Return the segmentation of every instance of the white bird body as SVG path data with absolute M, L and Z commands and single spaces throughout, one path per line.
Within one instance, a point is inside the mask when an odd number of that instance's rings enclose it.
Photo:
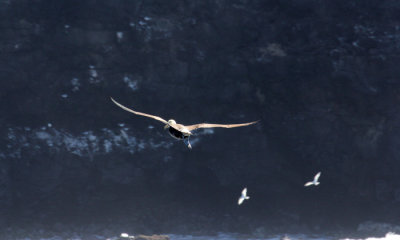
M 318 172 L 314 177 L 313 181 L 312 181 L 305 183 L 304 187 L 305 185 L 306 187 L 309 186 L 313 185 L 317 186 L 321 183 L 319 182 L 318 181 L 318 180 L 321 174 L 321 172 Z
M 165 124 L 164 129 L 166 129 L 170 127 L 171 127 L 177 130 L 183 134 L 185 136 L 189 136 L 193 134 L 188 128 L 187 130 L 187 127 L 181 124 L 177 124 L 175 120 L 171 119 L 169 121 L 168 119 L 166 126 Z
M 238 200 L 238 205 L 241 205 L 245 199 L 246 200 L 250 199 L 249 195 L 248 197 L 247 194 L 247 188 L 244 188 L 242 191 L 240 198 Z

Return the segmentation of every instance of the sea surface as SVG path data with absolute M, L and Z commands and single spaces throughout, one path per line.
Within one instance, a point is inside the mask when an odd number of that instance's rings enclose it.
M 167 234 L 163 234 L 169 236 L 171 240 L 400 240 L 400 235 L 393 233 L 388 233 L 381 237 L 365 237 L 359 238 L 349 237 L 345 237 L 322 235 L 293 234 L 279 234 L 272 236 L 264 237 L 260 237 L 230 233 L 221 233 L 214 235 L 187 235 Z M 130 238 L 123 237 L 117 236 L 107 236 L 97 235 L 79 236 L 75 234 L 71 234 L 69 238 L 66 233 L 62 236 L 36 237 L 29 236 L 21 237 L 9 236 L 9 240 L 15 239 L 16 240 L 115 240 L 134 239 L 134 235 L 130 235 Z
M 179 235 L 169 235 L 172 240 L 207 240 L 211 239 L 220 240 L 234 240 L 238 239 L 255 240 L 310 240 L 331 240 L 335 239 L 344 240 L 393 240 L 400 240 L 400 235 L 393 233 L 388 233 L 382 237 L 376 237 L 356 238 L 352 238 L 333 236 L 316 235 L 296 234 L 281 234 L 273 236 L 267 237 L 251 237 L 242 235 L 230 234 L 219 234 L 215 236 L 201 236 Z

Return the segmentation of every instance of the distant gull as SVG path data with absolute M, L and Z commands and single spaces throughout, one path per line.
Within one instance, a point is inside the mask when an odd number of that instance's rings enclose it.
M 177 139 L 183 140 L 190 150 L 192 148 L 188 138 L 194 134 L 190 131 L 200 128 L 213 128 L 217 127 L 226 128 L 232 128 L 246 126 L 254 124 L 259 121 L 255 121 L 246 123 L 236 124 L 215 124 L 203 123 L 191 125 L 186 126 L 181 124 L 177 124 L 175 120 L 171 119 L 167 121 L 157 116 L 139 112 L 135 111 L 124 106 L 115 101 L 112 97 L 111 99 L 116 105 L 129 112 L 139 115 L 155 119 L 164 123 L 165 124 L 164 129 L 168 129 L 171 136 Z
M 309 186 L 314 185 L 316 186 L 320 184 L 320 182 L 318 182 L 318 180 L 321 174 L 321 172 L 318 172 L 315 176 L 313 181 L 309 182 L 308 182 L 303 186 L 307 186 L 305 187 Z
M 244 188 L 242 191 L 240 198 L 238 200 L 238 205 L 241 205 L 245 199 L 246 200 L 250 199 L 249 195 L 248 197 L 247 194 L 247 188 Z

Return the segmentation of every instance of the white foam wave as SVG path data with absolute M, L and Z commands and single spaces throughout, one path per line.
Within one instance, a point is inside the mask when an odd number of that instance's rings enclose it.
M 350 238 L 340 239 L 343 240 L 400 240 L 400 235 L 393 233 L 390 232 L 388 233 L 383 237 L 370 237 L 363 239 L 354 239 Z
M 159 140 L 157 141 L 151 138 L 147 139 L 139 139 L 133 135 L 133 131 L 128 128 L 122 128 L 118 130 L 102 129 L 96 132 L 92 131 L 85 131 L 79 134 L 73 134 L 61 129 L 43 127 L 34 129 L 27 127 L 8 128 L 7 143 L 7 150 L 0 153 L 0 158 L 17 158 L 21 157 L 21 152 L 28 149 L 33 155 L 45 150 L 59 152 L 66 151 L 72 154 L 82 157 L 92 157 L 96 155 L 106 154 L 116 150 L 123 152 L 128 152 L 132 154 L 148 149 L 169 148 L 173 145 L 173 142 Z

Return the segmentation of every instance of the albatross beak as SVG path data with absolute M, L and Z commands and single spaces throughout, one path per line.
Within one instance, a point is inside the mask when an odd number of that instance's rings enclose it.
M 169 127 L 168 123 L 167 125 L 164 126 L 164 129 L 168 129 Z

